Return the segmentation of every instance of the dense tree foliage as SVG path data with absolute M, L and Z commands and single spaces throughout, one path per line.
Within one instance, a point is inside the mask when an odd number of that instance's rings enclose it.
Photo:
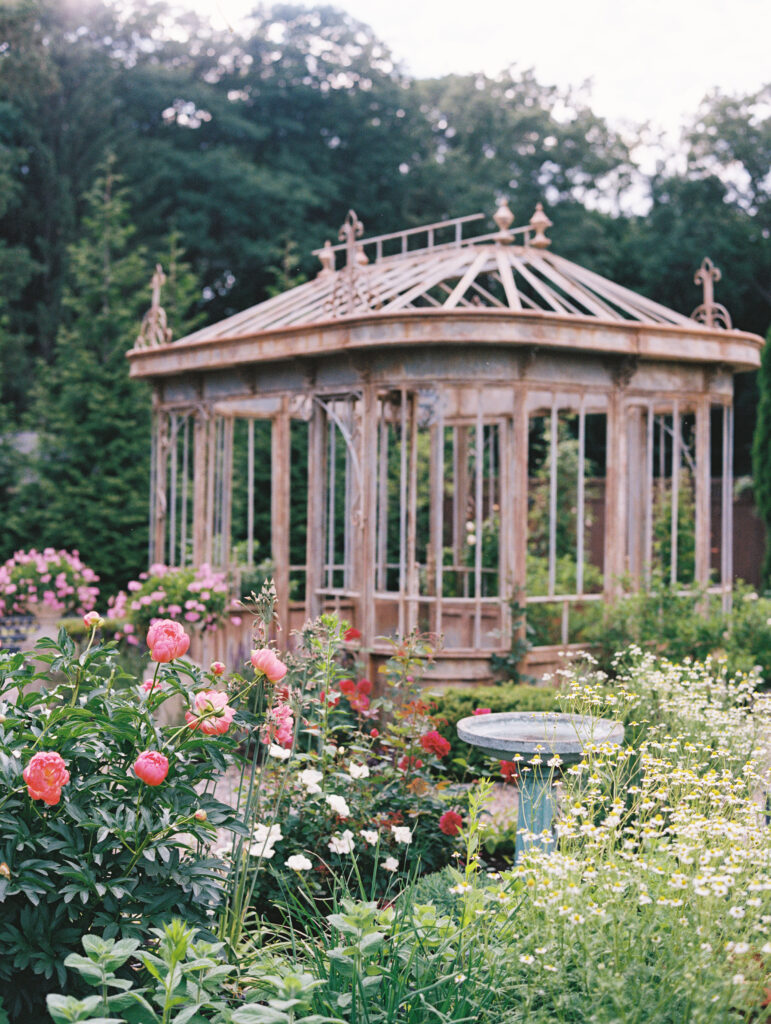
M 681 159 L 645 177 L 633 161 L 634 144 L 594 114 L 584 96 L 559 91 L 514 68 L 493 77 L 452 75 L 426 82 L 409 79 L 371 29 L 336 8 L 260 7 L 246 33 L 216 32 L 198 17 L 150 0 L 9 0 L 0 9 L 0 432 L 0 509 L 7 527 L 0 536 L 0 558 L 16 544 L 81 543 L 86 494 L 106 493 L 84 434 L 102 429 L 117 453 L 113 466 L 117 489 L 100 514 L 113 522 L 98 542 L 104 549 L 102 571 L 114 580 L 133 571 L 143 556 L 144 527 L 127 528 L 145 516 L 147 392 L 129 386 L 123 357 L 147 301 L 150 267 L 161 260 L 170 278 L 163 298 L 177 335 L 192 323 L 213 322 L 317 271 L 311 250 L 334 236 L 348 208 L 354 205 L 371 234 L 493 208 L 496 197 L 506 193 L 521 224 L 540 200 L 547 206 L 555 250 L 686 313 L 700 302 L 692 273 L 706 254 L 724 271 L 719 296 L 740 327 L 764 333 L 771 318 L 771 119 L 767 114 L 771 87 L 747 97 L 709 95 L 684 132 Z M 116 264 L 127 276 L 105 307 L 98 296 L 105 285 L 97 196 L 105 197 L 105 159 L 111 152 L 121 187 L 111 198 L 121 235 L 109 241 Z M 738 387 L 737 468 L 747 472 L 756 397 L 751 378 Z M 34 468 L 7 440 L 22 427 L 41 436 Z M 86 380 L 103 422 L 88 418 Z

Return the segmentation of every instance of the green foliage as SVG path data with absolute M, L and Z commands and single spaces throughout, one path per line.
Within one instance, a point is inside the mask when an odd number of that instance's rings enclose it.
M 189 689 L 211 684 L 211 677 L 182 664 L 160 668 L 158 685 L 149 696 L 133 687 L 115 662 L 114 644 L 93 646 L 93 639 L 79 656 L 64 630 L 56 642 L 42 641 L 32 664 L 20 654 L 0 654 L 0 771 L 4 783 L 0 806 L 0 858 L 8 867 L 8 877 L 0 877 L 0 985 L 14 1020 L 23 1020 L 55 985 L 69 984 L 64 957 L 76 949 L 83 934 L 93 929 L 105 930 L 108 937 L 140 938 L 173 913 L 182 913 L 192 923 L 208 924 L 221 898 L 223 884 L 217 861 L 204 852 L 216 826 L 237 827 L 233 810 L 203 791 L 235 755 L 230 737 L 211 737 L 190 729 L 160 729 L 153 713 L 175 693 L 189 703 Z M 54 750 L 64 761 L 70 777 L 51 806 L 38 804 L 27 791 L 22 773 L 37 752 Z M 168 781 L 149 787 L 136 776 L 132 766 L 142 750 L 163 750 L 170 763 Z M 205 821 L 194 817 L 204 810 Z
M 653 651 L 675 662 L 691 658 L 703 660 L 709 655 L 724 658 L 730 672 L 748 671 L 757 665 L 765 685 L 771 685 L 771 599 L 760 597 L 746 585 L 740 585 L 734 590 L 731 612 L 723 613 L 719 596 L 698 593 L 684 594 L 659 580 L 650 592 L 640 591 L 603 606 L 603 618 L 587 637 L 604 670 L 612 671 L 615 652 L 631 644 Z
M 759 514 L 766 526 L 766 548 L 763 575 L 766 586 L 771 589 L 771 328 L 767 335 L 761 359 L 761 366 L 758 376 L 759 403 L 752 450 L 753 488 Z

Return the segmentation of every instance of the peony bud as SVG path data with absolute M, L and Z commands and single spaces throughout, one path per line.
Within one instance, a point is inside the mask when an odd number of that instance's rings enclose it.
M 94 629 L 101 628 L 104 624 L 105 620 L 100 616 L 98 612 L 92 610 L 83 616 L 83 622 L 87 629 Z
M 216 661 L 211 664 L 210 669 L 211 673 L 216 676 L 221 676 L 225 671 L 226 667 L 223 662 Z
M 169 768 L 168 759 L 160 752 L 147 750 L 140 754 L 134 764 L 134 771 L 138 778 L 150 786 L 159 786 L 167 776 Z
M 200 809 L 195 812 L 194 817 L 196 821 L 201 822 L 206 822 L 207 818 L 207 813 L 204 809 Z

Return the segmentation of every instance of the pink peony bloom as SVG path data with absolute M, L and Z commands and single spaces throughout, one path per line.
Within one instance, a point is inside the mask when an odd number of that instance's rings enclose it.
M 159 786 L 167 776 L 169 768 L 168 759 L 158 751 L 145 750 L 139 755 L 133 766 L 134 771 L 138 778 L 150 786 Z
M 253 650 L 251 654 L 251 662 L 255 670 L 262 672 L 270 682 L 276 683 L 283 679 L 287 672 L 287 668 L 285 664 L 281 662 L 273 650 L 269 648 L 264 648 L 259 650 Z
M 491 714 L 491 708 L 477 708 L 473 710 L 473 715 L 477 716 L 482 715 Z
M 152 660 L 162 663 L 167 663 L 183 656 L 189 648 L 190 638 L 181 625 L 173 620 L 165 619 L 153 623 L 147 633 L 147 642 Z
M 35 800 L 42 800 L 49 806 L 56 805 L 60 801 L 62 787 L 70 781 L 70 775 L 61 756 L 57 752 L 43 751 L 35 754 L 23 772 L 23 778 L 27 786 L 29 796 Z
M 159 691 L 164 688 L 161 680 L 159 679 L 147 678 L 141 685 L 141 689 L 146 693 L 151 693 L 154 689 Z
M 83 622 L 87 629 L 100 628 L 104 623 L 104 619 L 95 611 L 90 611 L 83 616 Z
M 211 690 L 196 693 L 193 704 L 193 712 L 187 711 L 185 715 L 186 722 L 194 730 L 199 728 L 204 734 L 211 735 L 222 734 L 226 732 L 232 722 L 235 713 L 234 709 L 227 704 L 227 694 L 219 691 Z

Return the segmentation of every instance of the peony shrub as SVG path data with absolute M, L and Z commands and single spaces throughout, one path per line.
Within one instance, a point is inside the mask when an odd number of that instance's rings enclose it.
M 232 679 L 228 693 L 216 688 L 217 674 L 201 670 L 177 658 L 188 640 L 182 627 L 157 629 L 151 638 L 169 657 L 149 661 L 154 673 L 144 686 L 122 672 L 114 642 L 100 643 L 96 621 L 81 655 L 64 631 L 57 642 L 41 641 L 31 662 L 22 654 L 0 653 L 0 888 L 0 991 L 12 1021 L 42 1020 L 45 993 L 65 986 L 74 996 L 82 991 L 64 960 L 79 948 L 81 935 L 94 931 L 141 940 L 176 912 L 198 926 L 211 927 L 226 892 L 223 865 L 209 851 L 218 829 L 245 831 L 233 808 L 210 794 L 214 783 L 238 756 L 238 727 L 252 730 L 258 723 L 245 706 L 254 680 Z M 161 704 L 179 694 L 188 706 L 193 726 L 159 727 L 154 716 Z
M 63 616 L 69 614 L 83 615 L 93 609 L 99 594 L 98 577 L 80 558 L 78 551 L 55 550 L 49 547 L 40 552 L 34 549 L 16 551 L 0 568 L 0 615 L 23 614 L 36 614 L 40 608 L 46 608 Z

